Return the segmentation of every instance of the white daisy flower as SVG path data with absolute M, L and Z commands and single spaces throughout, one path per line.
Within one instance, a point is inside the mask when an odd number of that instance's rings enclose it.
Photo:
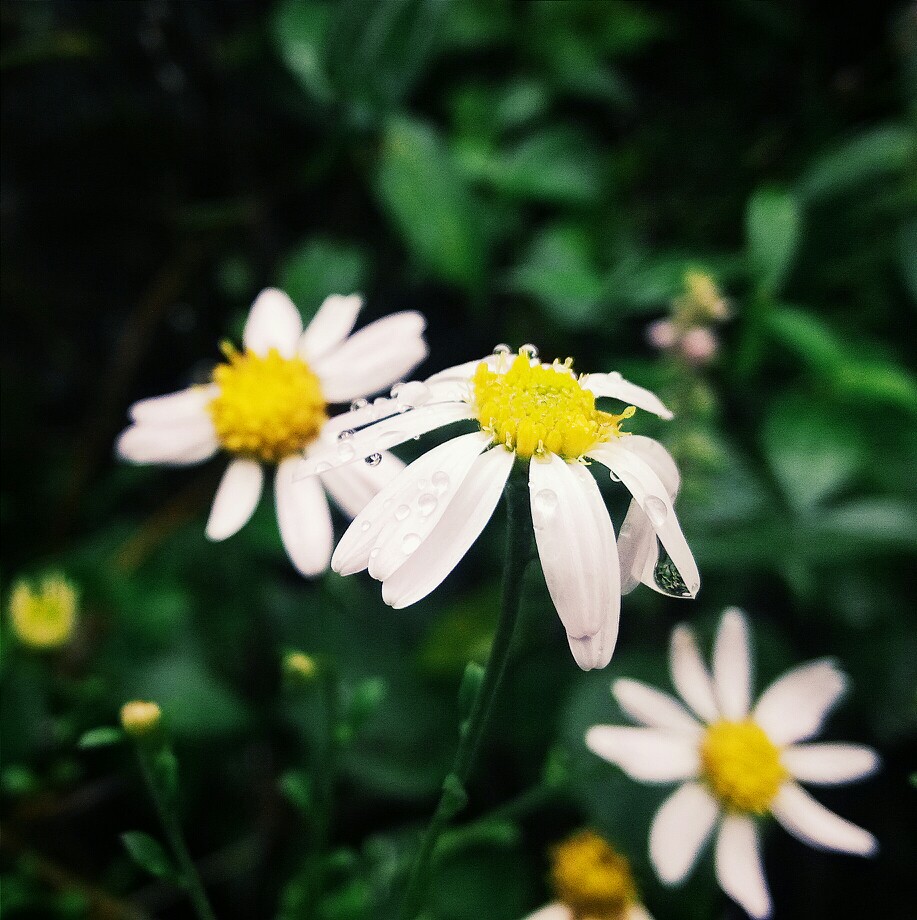
M 528 916 L 525 920 L 652 920 L 651 916 L 639 901 L 629 861 L 592 830 L 583 830 L 573 835 L 554 848 L 551 853 L 550 881 L 557 900 Z
M 542 364 L 533 346 L 523 346 L 518 356 L 502 345 L 491 356 L 440 372 L 427 380 L 404 385 L 389 402 L 390 417 L 377 419 L 386 407 L 376 404 L 336 420 L 342 439 L 336 448 L 316 452 L 304 462 L 303 474 L 326 474 L 434 429 L 461 421 L 477 422 L 477 428 L 428 451 L 388 484 L 357 516 L 333 552 L 332 568 L 345 575 L 365 569 L 381 583 L 384 601 L 399 609 L 423 599 L 445 579 L 477 538 L 495 510 L 516 459 L 527 464 L 534 534 L 549 591 L 565 628 L 574 657 L 583 670 L 607 665 L 617 638 L 620 597 L 641 581 L 664 593 L 692 598 L 699 588 L 699 573 L 672 506 L 680 481 L 674 461 L 661 445 L 646 437 L 624 433 L 620 426 L 639 407 L 667 419 L 672 416 L 656 396 L 614 374 L 575 375 L 567 363 Z M 596 482 L 586 465 L 595 459 L 631 491 L 633 499 L 618 541 Z M 597 409 L 596 397 L 608 397 L 632 404 L 618 415 Z
M 595 754 L 617 765 L 632 778 L 647 783 L 682 783 L 656 813 L 650 832 L 650 856 L 661 881 L 671 885 L 685 879 L 716 827 L 715 866 L 721 889 L 754 918 L 767 918 L 773 910 L 763 871 L 756 818 L 770 814 L 792 834 L 813 847 L 866 856 L 874 854 L 878 843 L 872 835 L 821 806 L 798 782 L 834 785 L 861 779 L 876 770 L 880 761 L 873 749 L 855 744 L 801 743 L 818 733 L 830 710 L 847 688 L 847 679 L 829 659 L 797 666 L 775 681 L 751 708 L 751 666 L 747 620 L 735 607 L 724 612 L 714 646 L 712 678 L 703 662 L 692 631 L 682 624 L 673 631 L 670 650 L 672 681 L 689 709 L 670 696 L 635 680 L 615 680 L 612 690 L 624 712 L 644 727 L 595 726 L 586 733 L 586 744 Z
M 404 467 L 392 454 L 381 455 L 370 463 L 332 471 L 318 478 L 297 480 L 294 467 L 328 436 L 329 404 L 365 401 L 364 397 L 386 388 L 416 367 L 427 355 L 424 317 L 415 311 L 391 314 L 350 335 L 363 301 L 359 296 L 329 296 L 305 331 L 299 311 L 284 292 L 267 288 L 255 300 L 244 327 L 242 353 L 224 344 L 225 362 L 215 367 L 211 383 L 135 403 L 130 410 L 132 423 L 117 439 L 117 451 L 121 458 L 136 463 L 186 465 L 205 461 L 222 449 L 233 455 L 216 492 L 206 530 L 208 538 L 221 541 L 235 534 L 250 518 L 262 493 L 265 464 L 275 467 L 275 495 L 278 521 L 283 542 L 292 562 L 303 575 L 314 576 L 327 569 L 333 546 L 333 532 L 326 490 L 347 515 L 353 516 Z

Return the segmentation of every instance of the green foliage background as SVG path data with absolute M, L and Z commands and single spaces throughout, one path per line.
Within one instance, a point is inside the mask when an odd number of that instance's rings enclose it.
M 308 319 L 328 292 L 367 292 L 366 320 L 395 309 L 420 308 L 430 320 L 428 373 L 507 343 L 535 342 L 547 356 L 573 355 L 580 370 L 615 370 L 660 392 L 678 415 L 668 426 L 636 420 L 674 452 L 684 471 L 680 515 L 706 581 L 692 605 L 638 591 L 624 599 L 620 645 L 608 670 L 584 676 L 575 668 L 537 569 L 526 586 L 523 636 L 466 815 L 439 860 L 430 918 L 517 918 L 545 902 L 545 849 L 575 826 L 595 825 L 632 856 L 648 906 L 660 920 L 741 916 L 715 889 L 708 860 L 687 887 L 667 892 L 654 882 L 645 856 L 648 820 L 663 791 L 639 787 L 583 750 L 584 727 L 619 718 L 607 689 L 615 676 L 639 676 L 667 686 L 665 651 L 671 625 L 689 618 L 708 639 L 723 606 L 743 605 L 755 623 L 759 686 L 795 661 L 834 654 L 853 676 L 853 691 L 830 724 L 827 737 L 875 744 L 886 764 L 878 778 L 819 797 L 879 836 L 883 852 L 872 862 L 812 852 L 776 830 L 767 840 L 767 868 L 780 918 L 912 917 L 917 817 L 909 776 L 917 767 L 917 649 L 913 578 L 917 533 L 917 382 L 912 359 L 917 288 L 917 9 L 910 3 L 822 4 L 772 0 L 566 0 L 289 0 L 277 4 L 184 2 L 12 2 L 3 2 L 3 603 L 13 576 L 61 568 L 82 587 L 82 626 L 66 652 L 42 657 L 17 646 L 4 619 L 2 657 L 2 915 L 11 917 L 189 917 L 181 892 L 134 866 L 118 837 L 131 830 L 160 835 L 128 746 L 77 747 L 84 731 L 115 723 L 120 703 L 137 696 L 161 702 L 180 761 L 184 826 L 220 917 L 290 916 L 315 792 L 310 767 L 321 754 L 319 702 L 284 686 L 278 662 L 289 647 L 332 657 L 348 690 L 353 735 L 340 762 L 328 890 L 313 914 L 323 920 L 387 919 L 418 829 L 429 814 L 456 742 L 456 692 L 466 661 L 486 654 L 499 588 L 502 517 L 498 517 L 445 585 L 416 608 L 393 613 L 367 578 L 300 580 L 284 557 L 269 500 L 239 536 L 216 546 L 203 538 L 204 517 L 222 465 L 172 471 L 116 465 L 111 447 L 130 403 L 204 377 L 263 285 L 282 284 Z M 644 330 L 681 291 L 686 269 L 711 272 L 732 305 L 716 362 L 698 371 L 651 351 Z M 150 863 L 166 857 L 141 833 L 126 842 Z M 620 522 L 624 498 L 609 489 L 610 506 Z

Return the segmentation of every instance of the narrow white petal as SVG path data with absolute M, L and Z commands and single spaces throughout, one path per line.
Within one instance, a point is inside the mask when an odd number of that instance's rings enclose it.
M 454 498 L 475 461 L 491 441 L 491 436 L 479 431 L 457 437 L 448 442 L 448 449 L 437 453 L 440 459 L 429 479 L 419 480 L 413 494 L 401 495 L 401 503 L 390 508 L 389 520 L 380 532 L 373 545 L 368 564 L 369 575 L 383 582 L 412 556 L 441 519 L 448 506 Z
M 495 367 L 496 356 L 492 355 L 487 356 L 446 368 L 426 378 L 425 381 L 428 385 L 445 380 L 461 380 L 470 381 L 474 375 L 478 367 L 482 362 L 487 364 L 491 368 Z
M 786 830 L 802 841 L 816 848 L 866 856 L 874 855 L 878 848 L 877 841 L 872 834 L 835 814 L 819 803 L 795 782 L 788 782 L 783 784 L 771 806 L 772 814 Z
M 388 452 L 383 452 L 379 463 L 372 465 L 365 463 L 355 463 L 323 473 L 320 478 L 334 500 L 344 513 L 352 518 L 359 514 L 372 498 L 404 469 L 405 465 L 400 459 Z
M 724 892 L 741 906 L 754 920 L 763 920 L 771 915 L 772 905 L 763 870 L 758 833 L 753 820 L 746 815 L 728 814 L 723 819 L 716 843 L 715 864 L 717 880 Z
M 566 905 L 557 902 L 548 905 L 527 916 L 526 920 L 575 920 L 573 913 Z
M 626 447 L 628 438 L 599 445 L 586 455 L 608 467 L 626 486 L 651 522 L 656 533 L 692 596 L 696 595 L 700 587 L 700 577 L 696 563 L 679 524 L 668 489 L 650 465 L 637 453 L 631 451 Z
M 695 739 L 701 731 L 701 726 L 681 704 L 669 695 L 639 681 L 628 679 L 618 679 L 613 683 L 612 692 L 624 712 L 633 719 L 643 724 L 660 730 L 674 732 Z
M 631 434 L 624 438 L 626 448 L 641 458 L 656 474 L 673 500 L 679 492 L 681 479 L 677 464 L 669 452 L 660 442 L 646 436 Z
M 333 468 L 364 459 L 372 454 L 382 451 L 454 422 L 472 418 L 471 408 L 463 403 L 445 403 L 425 406 L 386 418 L 358 430 L 347 440 L 324 445 L 310 454 L 302 464 L 296 475 L 307 476 L 325 472 Z
M 708 723 L 716 721 L 720 714 L 715 698 L 711 677 L 701 657 L 693 631 L 687 625 L 681 624 L 673 629 L 670 645 L 670 667 L 674 685 L 682 698 L 701 719 Z
M 612 621 L 616 624 L 620 606 L 620 577 L 613 529 L 596 483 L 584 466 L 568 464 L 552 453 L 546 461 L 533 457 L 529 465 L 529 489 L 536 544 L 550 595 L 568 635 L 576 639 L 595 635 Z
M 687 877 L 708 840 L 720 813 L 718 803 L 701 783 L 689 782 L 677 789 L 662 805 L 653 820 L 650 832 L 650 857 L 656 872 L 661 881 L 666 884 L 675 884 Z
M 448 576 L 480 534 L 496 508 L 512 468 L 515 455 L 501 448 L 495 448 L 478 457 L 439 522 L 416 552 L 383 583 L 383 599 L 394 608 L 399 609 L 411 605 L 429 594 Z
M 587 747 L 600 757 L 618 766 L 634 780 L 651 783 L 663 783 L 683 780 L 697 776 L 699 768 L 699 758 L 697 746 L 685 737 L 648 728 L 596 725 L 588 730 L 585 738 Z
M 295 357 L 300 336 L 303 330 L 301 315 L 289 297 L 279 289 L 269 288 L 261 292 L 252 305 L 243 333 L 243 343 L 245 348 L 263 356 L 274 348 L 285 358 Z
M 377 392 L 388 387 L 411 372 L 427 356 L 428 350 L 422 334 L 426 324 L 422 315 L 415 312 L 403 312 L 387 316 L 365 327 L 313 364 L 313 369 L 320 379 L 323 393 L 329 402 L 345 402 Z
M 278 464 L 275 481 L 275 493 L 278 522 L 283 543 L 292 562 L 302 574 L 311 577 L 321 573 L 327 569 L 331 555 L 333 542 L 333 533 L 329 506 L 320 480 L 314 477 L 297 478 L 295 471 L 302 460 L 298 457 L 290 457 Z
M 781 753 L 782 763 L 795 779 L 805 782 L 826 785 L 842 784 L 864 778 L 875 772 L 880 767 L 880 758 L 872 748 L 859 745 L 835 743 L 797 744 L 786 748 Z
M 194 386 L 172 393 L 135 402 L 129 409 L 129 414 L 132 421 L 140 423 L 173 424 L 196 418 L 206 414 L 208 404 L 219 394 L 219 387 L 213 383 L 208 385 Z
M 724 613 L 716 637 L 713 656 L 713 671 L 714 687 L 719 709 L 725 719 L 742 720 L 748 715 L 750 705 L 752 679 L 750 649 L 747 620 L 743 612 L 737 608 L 729 608 Z
M 347 296 L 333 294 L 325 298 L 319 309 L 300 337 L 298 347 L 299 355 L 310 363 L 316 361 L 344 341 L 352 329 L 363 304 L 363 298 L 355 294 Z
M 582 387 L 592 392 L 598 397 L 607 397 L 616 399 L 649 412 L 667 420 L 673 419 L 673 414 L 654 393 L 624 379 L 619 373 L 606 373 L 589 374 L 579 380 Z
M 606 668 L 611 659 L 617 639 L 619 623 L 618 610 L 606 619 L 596 634 L 577 637 L 567 634 L 567 640 L 571 653 L 576 663 L 583 671 Z
M 189 465 L 209 459 L 217 452 L 219 445 L 211 420 L 207 415 L 171 424 L 133 424 L 121 433 L 116 442 L 116 453 L 122 459 L 133 463 L 175 465 Z
M 219 541 L 234 535 L 249 520 L 257 505 L 261 495 L 263 484 L 263 470 L 261 464 L 248 459 L 235 459 L 229 465 L 224 473 L 214 499 L 205 533 L 210 540 Z
M 754 709 L 753 718 L 777 745 L 790 744 L 813 736 L 820 730 L 831 709 L 847 689 L 847 678 L 830 659 L 822 659 L 796 667 L 779 678 L 765 690 Z

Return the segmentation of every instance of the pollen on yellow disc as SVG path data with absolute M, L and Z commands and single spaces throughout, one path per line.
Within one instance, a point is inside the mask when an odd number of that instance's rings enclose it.
M 284 359 L 274 348 L 264 357 L 249 351 L 240 353 L 230 347 L 223 347 L 229 361 L 214 368 L 213 380 L 219 387 L 219 393 L 208 406 L 220 443 L 227 451 L 264 462 L 277 463 L 287 457 L 301 452 L 318 434 L 327 418 L 326 405 L 318 378 L 305 361 L 297 357 Z
M 55 649 L 67 643 L 72 636 L 76 622 L 78 602 L 78 594 L 74 585 L 61 575 L 53 574 L 45 577 L 36 588 L 24 581 L 18 582 L 13 588 L 9 603 L 11 624 L 15 635 L 24 644 L 36 649 L 45 650 Z
M 573 835 L 552 850 L 551 881 L 558 900 L 570 909 L 577 920 L 621 920 L 628 907 L 638 898 L 628 860 L 592 830 L 583 830 Z
M 483 362 L 478 366 L 473 379 L 474 408 L 482 429 L 493 432 L 495 440 L 525 459 L 544 452 L 555 453 L 567 460 L 577 460 L 597 444 L 620 436 L 620 421 L 635 414 L 632 406 L 619 416 L 596 410 L 594 394 L 582 387 L 568 364 L 548 366 L 532 362 L 528 356 L 519 354 L 505 371 L 493 371 Z
M 729 810 L 762 814 L 766 812 L 788 774 L 781 762 L 779 750 L 761 728 L 750 720 L 739 722 L 719 721 L 709 727 L 702 741 L 700 751 L 703 776 L 712 791 Z

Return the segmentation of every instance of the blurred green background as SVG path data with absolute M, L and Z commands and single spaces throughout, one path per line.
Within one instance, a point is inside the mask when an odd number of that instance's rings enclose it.
M 547 901 L 545 849 L 576 826 L 594 825 L 632 857 L 646 902 L 659 920 L 742 917 L 714 886 L 709 858 L 686 887 L 667 892 L 653 880 L 645 853 L 649 817 L 664 791 L 639 786 L 583 750 L 585 726 L 619 719 L 608 690 L 614 676 L 638 676 L 668 687 L 665 656 L 670 627 L 688 617 L 707 638 L 724 605 L 748 609 L 758 642 L 758 688 L 793 662 L 837 655 L 854 681 L 826 736 L 879 747 L 885 770 L 864 784 L 817 793 L 822 801 L 877 833 L 883 850 L 874 862 L 814 852 L 777 830 L 767 838 L 766 866 L 780 918 L 913 918 L 917 853 L 917 656 L 914 561 L 917 544 L 917 387 L 913 359 L 917 288 L 917 5 L 897 2 L 827 4 L 774 0 L 508 2 L 504 0 L 348 0 L 340 2 L 2 2 L 2 6 L 2 477 L 3 595 L 0 903 L 4 917 L 190 917 L 181 892 L 134 866 L 118 839 L 128 829 L 160 834 L 128 745 L 79 749 L 84 731 L 116 722 L 119 705 L 135 696 L 160 701 L 179 755 L 188 841 L 221 918 L 287 917 L 308 834 L 309 766 L 321 749 L 315 695 L 283 686 L 279 660 L 290 647 L 335 658 L 356 724 L 340 759 L 328 891 L 312 915 L 327 920 L 387 920 L 416 832 L 430 812 L 456 743 L 456 691 L 466 661 L 485 655 L 498 604 L 503 512 L 443 587 L 417 607 L 394 613 L 365 576 L 302 581 L 283 555 L 270 502 L 227 544 L 207 543 L 202 528 L 222 463 L 178 471 L 117 465 L 111 447 L 132 400 L 174 390 L 206 375 L 263 285 L 283 285 L 308 319 L 328 292 L 366 292 L 365 320 L 410 307 L 427 314 L 431 355 L 420 374 L 489 352 L 496 342 L 535 342 L 546 357 L 573 355 L 578 370 L 615 370 L 658 391 L 678 415 L 666 426 L 639 414 L 629 429 L 660 437 L 682 465 L 681 519 L 706 581 L 694 604 L 638 590 L 624 600 L 620 646 L 608 670 L 584 676 L 575 668 L 537 566 L 526 584 L 523 636 L 466 815 L 439 862 L 429 915 L 436 920 L 512 920 Z M 13 578 L 62 570 L 81 590 L 79 629 L 66 649 L 41 655 L 16 642 L 5 612 Z M 685 310 L 686 272 L 709 275 L 729 304 L 730 319 L 707 327 L 710 361 L 648 343 L 649 324 Z M 609 487 L 609 506 L 620 523 L 625 497 Z

